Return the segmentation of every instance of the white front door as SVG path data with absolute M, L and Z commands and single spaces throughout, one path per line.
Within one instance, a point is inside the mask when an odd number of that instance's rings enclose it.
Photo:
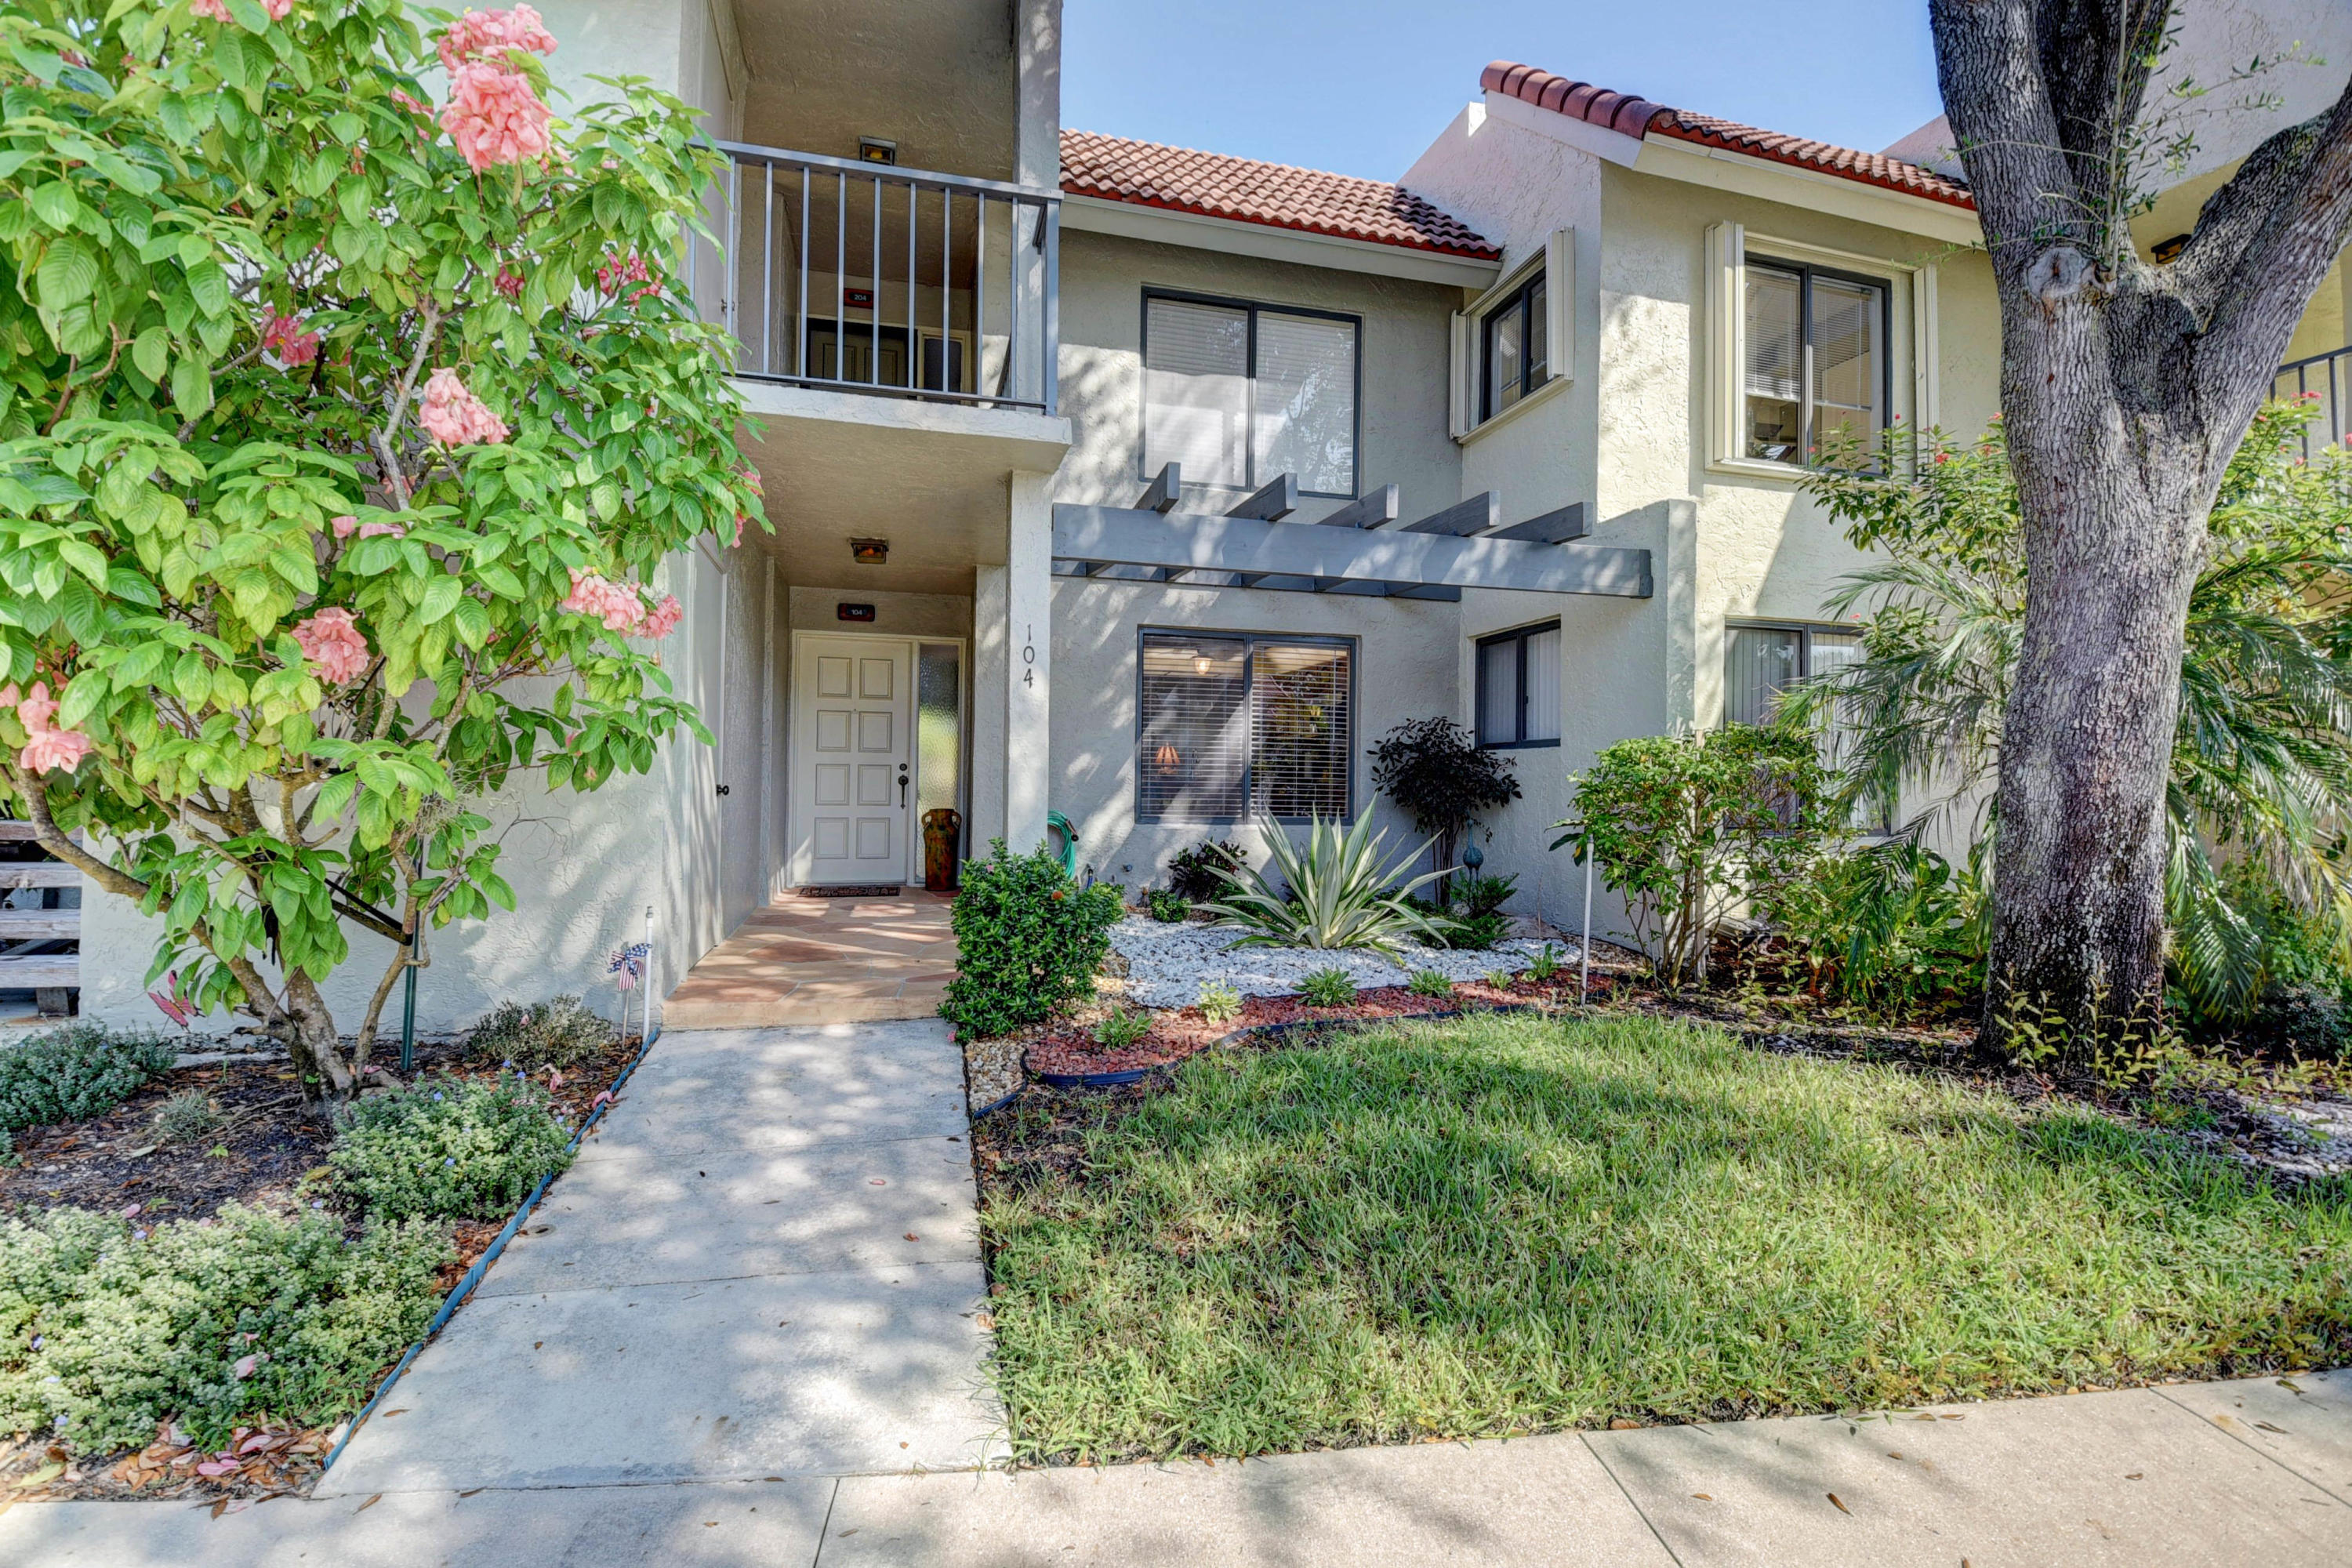
M 809 883 L 901 883 L 907 873 L 911 799 L 910 645 L 886 638 L 812 636 L 801 638 L 797 649 L 794 792 L 797 879 Z

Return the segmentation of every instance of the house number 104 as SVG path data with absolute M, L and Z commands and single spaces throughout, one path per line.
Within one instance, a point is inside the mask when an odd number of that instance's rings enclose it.
M 1022 656 L 1025 668 L 1023 679 L 1024 686 L 1034 687 L 1035 683 L 1035 671 L 1036 651 L 1034 642 L 1034 623 L 1024 627 L 1024 645 Z

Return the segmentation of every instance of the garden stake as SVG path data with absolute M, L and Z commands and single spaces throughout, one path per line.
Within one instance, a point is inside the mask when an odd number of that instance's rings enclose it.
M 1592 892 L 1594 862 L 1598 856 L 1589 854 L 1586 858 L 1586 875 L 1584 891 L 1582 924 L 1580 945 L 1580 1008 L 1589 1003 L 1589 974 Z

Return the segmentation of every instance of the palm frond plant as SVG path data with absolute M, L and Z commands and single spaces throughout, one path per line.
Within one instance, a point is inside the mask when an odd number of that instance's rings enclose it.
M 2245 869 L 2281 891 L 2307 917 L 2352 933 L 2352 873 L 2346 868 L 2346 824 L 2352 819 L 2352 456 L 2332 447 L 2308 463 L 2301 458 L 2309 405 L 2273 404 L 2258 416 L 2231 465 L 2210 516 L 2210 558 L 2194 587 L 2186 621 L 2180 710 L 2167 802 L 2171 856 L 2168 891 L 2174 992 L 2192 1025 L 2223 1028 L 2248 1016 L 2269 981 L 2264 920 L 2248 907 Z M 1848 805 L 1906 798 L 1919 805 L 1904 831 L 1916 836 L 1947 813 L 1966 813 L 1977 837 L 1996 837 L 1991 804 L 2006 704 L 2022 632 L 2025 578 L 2016 492 L 1999 423 L 1974 443 L 1890 434 L 1871 463 L 1855 448 L 1812 474 L 1805 486 L 1878 561 L 1845 579 L 1825 605 L 1832 616 L 1864 616 L 1860 658 L 1790 693 L 1784 716 L 1837 734 L 1842 794 Z
M 1303 849 L 1274 819 L 1262 819 L 1257 826 L 1269 851 L 1266 872 L 1243 864 L 1217 869 L 1225 891 L 1200 907 L 1222 926 L 1244 928 L 1250 932 L 1234 945 L 1289 946 L 1322 950 L 1368 949 L 1393 956 L 1406 938 L 1433 946 L 1446 945 L 1442 925 L 1409 901 L 1411 895 L 1440 877 L 1436 870 L 1408 878 L 1408 869 L 1430 847 L 1425 842 L 1391 862 L 1382 863 L 1387 833 L 1374 829 L 1369 808 L 1352 826 L 1318 816 L 1310 818 Z

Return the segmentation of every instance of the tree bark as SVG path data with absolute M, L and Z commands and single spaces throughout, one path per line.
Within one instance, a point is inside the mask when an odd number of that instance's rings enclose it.
M 2168 266 L 2143 261 L 2130 241 L 2134 145 L 2172 8 L 2168 0 L 1930 0 L 1941 89 L 1985 233 L 2002 313 L 2002 410 L 2020 498 L 2027 571 L 2026 624 L 2005 719 L 1997 796 L 1999 850 L 1984 1045 L 2011 1057 L 2053 1046 L 2064 1065 L 2079 1066 L 2160 1023 L 2165 936 L 2166 791 L 2178 718 L 2187 599 L 2206 551 L 2206 518 L 2225 467 L 2261 404 L 2312 293 L 2352 231 L 2352 89 L 2327 113 L 2268 139 L 2207 204 L 2188 245 Z

